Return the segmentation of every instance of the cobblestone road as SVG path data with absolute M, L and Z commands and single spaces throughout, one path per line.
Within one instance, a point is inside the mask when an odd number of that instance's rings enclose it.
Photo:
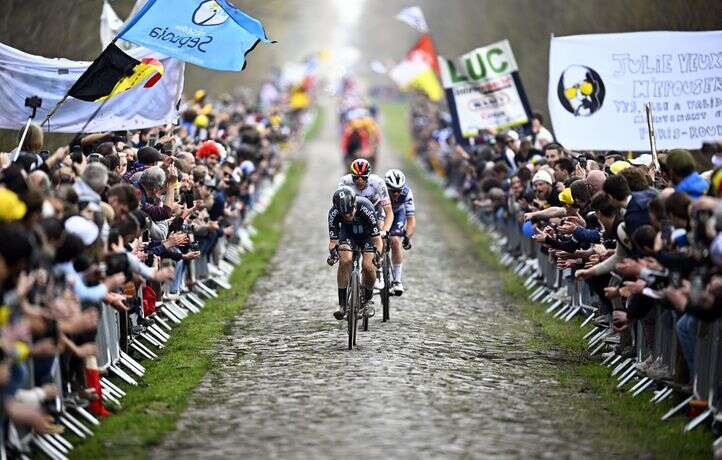
M 498 279 L 475 259 L 467 241 L 454 226 L 441 222 L 428 194 L 416 188 L 419 231 L 405 274 L 409 293 L 393 301 L 389 324 L 373 317 L 369 333 L 359 333 L 359 350 L 347 351 L 345 329 L 331 317 L 336 300 L 335 271 L 326 266 L 326 211 L 340 170 L 334 126 L 327 125 L 321 139 L 307 146 L 308 168 L 296 203 L 289 209 L 285 235 L 267 273 L 258 282 L 243 312 L 237 317 L 227 337 L 221 340 L 215 353 L 215 366 L 195 393 L 177 428 L 151 455 L 156 458 L 366 458 L 593 458 L 588 424 L 573 420 L 557 383 L 543 380 L 543 367 L 553 365 L 549 357 L 523 350 L 529 334 L 508 325 L 520 319 L 500 292 Z

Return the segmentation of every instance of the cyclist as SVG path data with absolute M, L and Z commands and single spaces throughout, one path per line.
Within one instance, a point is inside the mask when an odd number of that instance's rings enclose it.
M 355 191 L 358 196 L 367 198 L 373 205 L 376 211 L 378 220 L 383 222 L 379 225 L 382 239 L 389 231 L 393 222 L 393 213 L 386 184 L 382 178 L 375 174 L 371 174 L 371 167 L 369 161 L 365 159 L 357 159 L 352 162 L 350 167 L 351 173 L 342 176 L 337 187 L 348 187 Z M 381 289 L 384 287 L 382 277 L 377 275 L 375 289 Z
M 412 190 L 406 182 L 405 174 L 400 169 L 389 169 L 385 175 L 385 181 L 389 194 L 394 217 L 389 234 L 392 264 L 391 270 L 393 281 L 389 291 L 396 295 L 402 295 L 404 291 L 402 280 L 402 270 L 404 251 L 411 248 L 411 238 L 415 231 L 416 222 L 415 217 L 415 207 Z
M 340 261 L 337 274 L 339 308 L 334 313 L 334 317 L 338 320 L 342 320 L 345 315 L 347 296 L 347 290 L 353 263 L 353 247 L 361 247 L 363 252 L 362 267 L 362 314 L 371 318 L 375 312 L 373 305 L 373 288 L 376 276 L 376 271 L 381 262 L 380 254 L 382 242 L 376 213 L 373 206 L 369 200 L 361 196 L 357 197 L 355 192 L 349 187 L 341 187 L 334 193 L 333 204 L 328 214 L 329 236 L 329 250 L 330 254 L 327 260 L 330 266 Z

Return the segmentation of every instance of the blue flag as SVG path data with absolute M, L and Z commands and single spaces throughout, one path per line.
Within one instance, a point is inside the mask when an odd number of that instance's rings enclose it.
M 148 0 L 146 4 L 133 16 L 119 33 L 118 37 L 164 54 L 199 66 L 213 69 L 238 71 L 243 70 L 246 64 L 245 57 L 259 42 L 270 43 L 261 22 L 236 8 L 226 0 Z

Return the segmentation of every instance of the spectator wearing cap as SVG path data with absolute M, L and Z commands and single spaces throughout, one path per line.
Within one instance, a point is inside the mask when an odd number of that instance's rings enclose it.
M 540 170 L 532 177 L 532 184 L 535 195 L 535 201 L 540 209 L 544 209 L 550 207 L 561 207 L 561 203 L 558 198 L 558 192 L 554 194 L 553 182 L 551 174 L 545 170 Z
M 123 179 L 127 182 L 137 184 L 140 179 L 142 173 L 149 168 L 157 165 L 157 163 L 163 160 L 165 156 L 155 148 L 150 146 L 145 146 L 138 150 L 137 155 L 137 161 L 127 171 L 123 176 Z
M 609 165 L 609 172 L 613 175 L 619 174 L 619 173 L 628 168 L 632 166 L 629 162 L 622 160 L 616 160 Z
M 705 194 L 710 184 L 697 172 L 695 160 L 689 151 L 680 149 L 670 151 L 666 159 L 666 163 L 670 177 L 676 191 L 685 193 L 694 200 Z

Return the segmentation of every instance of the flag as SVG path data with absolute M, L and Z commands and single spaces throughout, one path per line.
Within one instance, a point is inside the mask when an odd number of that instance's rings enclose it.
M 422 33 L 427 33 L 429 30 L 423 12 L 420 7 L 416 6 L 411 6 L 413 7 L 408 7 L 399 12 L 395 18 L 407 24 L 416 30 Z
M 152 58 L 143 58 L 139 64 L 134 67 L 131 75 L 125 76 L 120 79 L 108 95 L 97 99 L 96 102 L 100 102 L 143 84 L 143 88 L 152 88 L 161 78 L 164 72 L 164 68 L 162 64 L 158 59 Z
M 139 61 L 126 54 L 115 45 L 111 43 L 77 80 L 70 90 L 68 94 L 77 99 L 92 102 L 111 95 L 114 89 L 120 80 L 133 74 L 135 67 L 139 65 Z
M 397 84 L 402 90 L 407 91 L 414 88 L 423 92 L 433 101 L 438 102 L 443 96 L 443 90 L 440 85 L 437 77 L 432 68 L 418 61 L 411 61 L 405 60 L 398 64 L 390 71 L 389 75 Z
M 390 76 L 397 84 L 404 91 L 414 88 L 418 89 L 425 93 L 432 101 L 440 101 L 444 93 L 437 76 L 438 67 L 438 63 L 433 44 L 429 35 L 425 33 L 407 53 L 405 59 L 395 66 L 389 73 Z
M 415 88 L 425 93 L 430 100 L 437 102 L 443 97 L 443 91 L 437 77 L 432 68 L 421 60 L 411 60 L 405 59 L 395 66 L 388 74 L 404 92 Z
M 100 38 L 103 49 L 106 48 L 117 35 L 119 31 L 123 28 L 125 21 L 119 17 L 107 0 L 103 0 L 103 6 L 101 11 L 100 24 Z M 118 46 L 126 52 L 136 46 L 128 41 L 118 41 Z M 136 2 L 129 17 L 132 17 L 134 13 L 138 11 L 145 1 L 146 0 L 136 0 Z
M 196 65 L 213 69 L 238 71 L 243 70 L 246 64 L 245 56 L 260 42 L 270 43 L 266 33 L 261 22 L 238 9 L 225 0 L 148 0 L 146 4 L 129 20 L 117 36 L 121 38 L 164 54 Z
M 123 21 L 121 20 L 108 2 L 104 0 L 100 20 L 100 37 L 103 48 L 107 47 L 114 38 L 123 25 Z
M 437 55 L 431 36 L 428 34 L 424 34 L 410 50 L 407 54 L 407 59 L 413 61 L 418 60 L 422 61 L 432 68 L 437 75 L 441 74 L 438 62 Z
M 123 94 L 105 101 L 100 111 L 93 117 L 99 107 L 99 103 L 69 97 L 44 127 L 50 132 L 76 133 L 81 131 L 98 132 L 147 128 L 173 122 L 177 119 L 177 103 L 183 92 L 183 80 L 184 62 L 162 56 L 159 60 L 163 67 L 163 76 L 151 87 L 142 89 L 142 84 Z M 43 105 L 37 112 L 37 120 L 43 119 L 94 62 L 76 61 L 60 58 L 49 58 L 29 54 L 0 43 L 0 128 L 16 130 L 27 122 L 28 109 L 24 107 L 25 96 L 37 95 L 43 98 Z M 144 58 L 155 58 L 159 54 L 137 46 L 127 54 L 141 64 Z M 112 91 L 117 81 L 107 87 Z

